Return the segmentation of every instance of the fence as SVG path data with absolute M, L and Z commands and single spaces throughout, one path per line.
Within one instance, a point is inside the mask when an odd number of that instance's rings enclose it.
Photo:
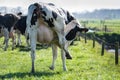
M 95 36 L 95 33 L 93 33 L 92 36 L 93 44 L 92 45 L 94 49 L 95 45 L 95 42 L 96 40 L 101 42 L 102 43 L 101 47 L 102 45 L 101 52 L 101 56 L 105 55 L 104 54 L 104 50 L 106 45 L 110 45 L 115 47 L 115 63 L 117 66 L 119 59 L 118 61 L 119 57 L 118 59 L 119 54 L 118 56 L 119 51 L 118 53 L 119 47 L 119 42 L 117 41 L 114 43 L 110 43 L 106 42 L 104 38 L 101 39 L 101 38 Z M 90 21 L 86 20 L 88 21 L 81 21 L 81 22 L 83 25 L 85 27 L 89 25 L 89 23 L 97 24 L 99 25 L 96 25 L 101 27 L 98 27 L 103 29 L 99 29 L 102 31 L 106 33 L 108 33 L 106 32 L 110 30 L 109 29 L 107 25 L 111 26 L 115 25 L 114 26 L 116 25 L 116 27 L 120 26 L 120 23 L 117 21 L 112 21 L 114 22 L 107 20 L 109 21 L 105 20 L 101 20 L 99 21 L 100 20 L 96 21 L 92 20 L 94 21 Z M 87 43 L 87 38 L 85 33 L 85 43 Z M 119 30 L 119 28 L 117 29 L 118 30 Z M 103 26 L 104 27 L 102 27 L 102 26 Z M 117 32 L 118 32 L 119 31 L 117 31 Z M 115 30 L 116 30 L 116 29 L 115 29 Z
M 119 55 L 117 54 L 119 54 L 118 49 L 119 51 L 119 42 L 114 43 L 116 44 L 106 42 L 105 39 L 105 38 L 100 39 L 100 38 L 95 36 L 95 31 L 92 36 L 93 44 L 93 49 L 95 46 L 95 42 L 96 40 L 101 42 L 102 44 L 101 52 L 101 56 L 103 56 L 104 55 L 105 45 L 109 45 L 108 44 L 112 46 L 114 45 L 115 47 L 115 63 L 117 66 L 119 59 L 118 61 L 119 57 L 118 59 Z M 85 42 L 86 44 L 87 42 L 87 38 L 86 37 L 87 37 L 85 33 Z

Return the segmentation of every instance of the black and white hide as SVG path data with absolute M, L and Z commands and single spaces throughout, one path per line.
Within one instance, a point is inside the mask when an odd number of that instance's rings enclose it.
M 5 45 L 4 49 L 6 52 L 8 45 L 9 37 L 13 38 L 12 39 L 12 51 L 14 49 L 15 41 L 15 39 L 13 27 L 15 23 L 16 23 L 19 18 L 19 17 L 13 14 L 7 14 L 3 15 L 0 15 L 0 28 L 1 34 L 0 35 L 3 36 L 4 36 L 5 40 L 4 41 Z
M 17 40 L 17 44 L 18 46 L 21 45 L 21 34 L 25 36 L 27 45 L 28 47 L 29 45 L 29 43 L 27 37 L 25 35 L 26 28 L 27 26 L 26 27 L 26 22 L 27 16 L 21 16 L 21 17 L 16 23 L 14 26 L 14 29 L 17 34 L 18 38 Z

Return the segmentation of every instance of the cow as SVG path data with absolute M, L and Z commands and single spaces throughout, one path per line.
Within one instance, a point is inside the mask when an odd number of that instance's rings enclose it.
M 26 25 L 26 20 L 27 16 L 21 16 L 19 20 L 18 20 L 14 26 L 14 29 L 18 36 L 18 37 L 17 41 L 18 39 L 17 44 L 18 46 L 21 45 L 21 40 L 20 35 L 22 35 L 20 34 L 25 35 Z M 26 39 L 27 45 L 28 46 L 29 46 L 29 42 L 28 39 Z M 24 37 L 26 38 L 28 37 Z
M 27 25 L 26 27 L 26 22 L 27 16 L 21 16 L 20 12 L 19 15 L 20 13 L 20 18 L 16 23 L 14 26 L 14 29 L 17 34 L 18 37 L 17 42 L 17 46 L 21 45 L 21 37 L 20 39 L 21 35 L 21 34 L 25 36 L 27 45 L 27 49 L 29 46 L 29 36 L 28 38 L 25 34 L 25 32 Z M 46 44 L 41 44 L 44 46 Z
M 68 49 L 69 44 L 73 41 L 75 37 L 77 32 L 86 32 L 89 30 L 86 28 L 82 27 L 74 16 L 66 10 L 63 9 L 58 7 L 53 4 L 44 3 L 40 2 L 42 3 L 37 3 L 31 4 L 28 8 L 28 14 L 26 24 L 27 24 L 26 33 L 29 37 L 30 38 L 31 54 L 32 65 L 31 72 L 33 73 L 35 72 L 34 65 L 36 44 L 37 41 L 41 43 L 47 43 L 52 44 L 53 57 L 52 64 L 50 67 L 51 70 L 54 70 L 55 66 L 55 61 L 57 57 L 57 45 L 61 50 L 61 55 L 63 67 L 64 72 L 65 71 L 67 71 L 66 62 L 65 60 L 68 59 L 72 59 L 72 57 L 69 52 Z M 66 57 L 65 59 L 65 55 Z
M 4 36 L 5 37 L 4 42 L 5 44 L 4 51 L 6 51 L 8 47 L 9 36 L 10 37 L 12 38 L 12 49 L 13 51 L 14 47 L 16 40 L 15 42 L 15 37 L 13 33 L 14 32 L 13 27 L 15 23 L 16 23 L 19 18 L 18 16 L 13 14 L 9 13 L 10 14 L 0 15 L 0 26 L 1 36 Z

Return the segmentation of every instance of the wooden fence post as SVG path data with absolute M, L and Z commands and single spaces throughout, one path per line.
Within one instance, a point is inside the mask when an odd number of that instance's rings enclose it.
M 85 36 L 85 43 L 87 43 L 87 40 L 86 33 L 84 34 Z
M 118 62 L 118 52 L 119 46 L 119 42 L 116 42 L 115 45 L 115 63 L 117 66 Z
M 95 31 L 93 34 L 93 49 L 95 46 Z
M 104 49 L 105 41 L 104 40 L 106 39 L 103 39 L 102 44 L 101 56 L 105 55 L 104 54 Z
M 107 25 L 104 25 L 105 29 L 105 34 L 107 31 Z

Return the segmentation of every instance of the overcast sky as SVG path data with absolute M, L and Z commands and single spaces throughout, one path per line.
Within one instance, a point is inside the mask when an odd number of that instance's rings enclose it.
M 91 11 L 95 9 L 107 8 L 110 9 L 120 9 L 120 0 L 0 0 L 0 6 L 7 6 L 8 7 L 13 6 L 11 7 L 16 7 L 20 6 L 26 8 L 32 3 L 37 2 L 50 2 L 55 4 L 68 10 L 72 12 L 75 11 L 79 12 L 80 11 Z

